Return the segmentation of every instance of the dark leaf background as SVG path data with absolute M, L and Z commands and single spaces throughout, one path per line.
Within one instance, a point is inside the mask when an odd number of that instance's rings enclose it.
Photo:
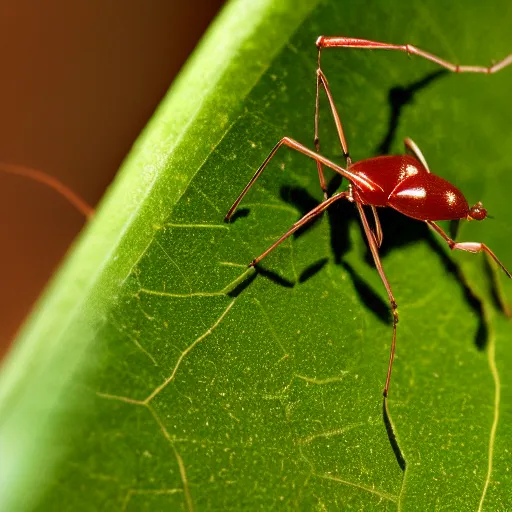
M 316 54 L 314 42 L 320 34 L 353 36 L 397 43 L 412 43 L 457 63 L 486 65 L 512 52 L 511 4 L 470 2 L 449 7 L 437 0 L 400 2 L 269 2 L 231 2 L 211 29 L 130 154 L 96 216 L 29 321 L 0 377 L 3 510 L 231 510 L 254 509 L 354 510 L 508 510 L 512 502 L 510 448 L 512 440 L 511 325 L 501 310 L 512 301 L 512 286 L 482 255 L 454 254 L 421 223 L 392 212 L 383 212 L 383 263 L 399 305 L 397 355 L 387 411 L 381 398 L 392 334 L 386 295 L 374 268 L 352 205 L 340 204 L 267 257 L 256 272 L 245 266 L 322 198 L 314 162 L 283 148 L 246 198 L 232 224 L 222 223 L 226 211 L 273 145 L 285 134 L 312 147 Z M 482 200 L 494 219 L 463 225 L 457 238 L 487 242 L 508 267 L 512 268 L 511 226 L 512 68 L 493 76 L 441 74 L 435 64 L 397 52 L 327 50 L 322 57 L 354 159 L 403 151 L 403 139 L 410 135 L 422 149 L 432 170 L 462 188 L 470 203 Z M 322 99 L 321 134 L 322 154 L 343 162 L 328 107 Z

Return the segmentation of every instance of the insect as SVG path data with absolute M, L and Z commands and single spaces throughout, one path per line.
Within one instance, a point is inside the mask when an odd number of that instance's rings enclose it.
M 224 218 L 228 222 L 241 201 L 280 147 L 284 145 L 301 153 L 316 161 L 320 185 L 324 193 L 324 201 L 305 215 L 264 252 L 248 265 L 252 268 L 281 243 L 304 225 L 318 216 L 334 203 L 341 200 L 347 200 L 356 206 L 375 265 L 386 290 L 393 318 L 392 338 L 388 368 L 383 394 L 386 399 L 388 394 L 395 352 L 398 317 L 397 305 L 379 256 L 379 249 L 384 239 L 377 208 L 390 207 L 407 216 L 424 222 L 446 242 L 450 248 L 474 253 L 485 252 L 501 267 L 508 277 L 512 276 L 489 247 L 480 242 L 454 242 L 436 222 L 443 220 L 484 220 L 488 214 L 480 201 L 471 207 L 460 190 L 446 180 L 431 173 L 425 158 L 416 144 L 409 137 L 404 140 L 406 154 L 380 156 L 352 162 L 341 122 L 325 75 L 321 68 L 321 51 L 325 48 L 351 48 L 396 50 L 420 56 L 456 73 L 468 72 L 492 74 L 512 64 L 512 54 L 490 67 L 456 65 L 411 45 L 398 45 L 353 38 L 320 36 L 316 42 L 318 51 L 316 76 L 315 129 L 314 141 L 315 151 L 288 137 L 284 137 L 277 143 L 233 204 Z M 321 155 L 318 132 L 319 122 L 319 102 L 320 88 L 325 91 L 334 120 L 346 164 L 345 169 Z M 338 173 L 349 181 L 348 189 L 328 197 L 323 170 L 324 165 Z M 371 210 L 375 227 L 370 226 L 364 206 Z

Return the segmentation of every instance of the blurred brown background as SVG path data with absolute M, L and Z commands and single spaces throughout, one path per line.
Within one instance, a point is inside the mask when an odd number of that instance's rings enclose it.
M 122 0 L 46 0 L 0 0 L 0 161 L 39 169 L 62 180 L 92 205 L 96 205 L 130 147 L 170 85 L 174 77 L 221 6 L 222 0 Z M 0 358 L 5 352 L 17 330 L 83 224 L 84 218 L 54 192 L 27 179 L 0 173 Z

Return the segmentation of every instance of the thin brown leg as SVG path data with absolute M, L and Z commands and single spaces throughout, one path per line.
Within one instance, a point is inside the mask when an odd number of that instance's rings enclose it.
M 426 221 L 426 223 L 446 241 L 451 250 L 460 250 L 473 253 L 476 253 L 484 251 L 486 253 L 499 265 L 509 278 L 512 278 L 512 275 L 498 258 L 485 244 L 478 242 L 456 242 L 449 237 L 434 221 Z
M 323 88 L 327 96 L 343 152 L 347 167 L 351 166 L 351 158 L 349 153 L 348 146 L 339 115 L 326 77 L 321 68 L 321 50 L 319 47 L 318 54 L 317 79 L 316 94 L 315 121 L 315 136 L 314 141 L 317 154 L 320 150 L 319 137 L 319 96 L 320 86 Z M 378 247 L 382 246 L 383 234 L 376 208 L 371 206 L 375 223 L 375 230 L 374 234 Z M 325 184 L 323 173 L 322 164 L 317 161 L 318 170 L 320 182 Z M 322 186 L 325 195 L 327 193 L 326 189 Z
M 377 209 L 376 207 L 372 205 L 371 207 L 374 219 L 375 228 L 375 232 L 371 231 L 373 232 L 375 236 L 375 240 L 377 244 L 378 248 L 380 248 L 382 244 L 383 240 L 383 233 L 378 214 Z
M 315 127 L 314 144 L 317 153 L 320 153 L 319 134 L 319 98 L 320 80 L 317 72 L 316 89 L 315 112 L 314 123 Z M 324 199 L 327 199 L 328 195 L 327 187 L 323 171 L 322 164 L 317 161 L 317 167 L 320 185 L 322 190 L 324 194 Z M 320 62 L 318 62 L 318 69 L 320 66 Z
M 346 199 L 350 197 L 350 192 L 341 192 L 324 201 L 312 210 L 306 214 L 298 221 L 283 235 L 263 253 L 252 261 L 249 265 L 249 267 L 253 267 L 258 263 L 287 238 L 307 223 L 319 215 L 335 202 L 341 199 Z
M 387 398 L 395 352 L 396 340 L 396 328 L 399 318 L 397 308 L 397 304 L 395 300 L 388 280 L 384 272 L 378 251 L 378 247 L 362 206 L 356 199 L 356 204 L 368 242 L 376 267 L 387 292 L 393 317 L 393 330 L 392 339 L 388 369 L 383 395 Z
M 406 153 L 410 154 L 416 158 L 424 166 L 428 173 L 430 173 L 429 167 L 423 154 L 415 142 L 410 138 L 408 137 L 404 139 L 404 144 Z
M 341 167 L 319 154 L 314 152 L 298 142 L 288 137 L 284 137 L 275 146 L 261 165 L 229 210 L 225 217 L 225 221 L 228 221 L 247 192 L 261 174 L 269 162 L 281 146 L 285 145 L 332 169 L 350 181 L 357 184 L 364 189 L 375 190 L 380 188 L 367 178 L 361 176 Z
M 318 66 L 317 73 L 317 82 L 321 84 L 326 93 L 334 120 L 344 156 L 347 161 L 347 166 L 349 166 L 351 162 L 348 150 L 348 147 L 339 115 L 336 108 L 332 94 L 329 87 L 328 82 L 322 70 Z M 317 106 L 315 116 L 315 142 L 318 138 L 319 102 L 317 98 Z
M 326 93 L 335 123 L 340 142 L 346 162 L 348 168 L 351 164 L 351 159 L 349 155 L 348 148 L 341 121 L 338 114 L 331 91 L 330 90 L 327 79 L 321 69 L 320 54 L 320 48 L 318 54 L 316 89 L 315 114 L 315 130 L 314 143 L 317 153 L 320 153 L 319 132 L 319 101 L 320 87 L 322 87 Z M 327 190 L 321 162 L 317 161 L 317 165 L 320 183 L 323 191 L 324 191 L 324 197 L 327 198 Z
M 512 53 L 502 60 L 491 66 L 486 67 L 478 66 L 456 65 L 437 56 L 409 44 L 403 45 L 398 45 L 360 39 L 345 37 L 329 37 L 321 36 L 317 39 L 316 44 L 319 49 L 324 48 L 342 47 L 347 48 L 374 49 L 395 50 L 417 55 L 441 66 L 453 72 L 458 73 L 466 72 L 492 74 L 512 64 Z

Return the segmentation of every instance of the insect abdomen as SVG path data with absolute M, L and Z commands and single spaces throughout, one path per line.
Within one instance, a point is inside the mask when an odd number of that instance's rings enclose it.
M 468 204 L 461 191 L 447 181 L 440 177 L 432 174 L 412 176 L 399 183 L 388 198 L 388 205 L 407 216 L 420 220 L 429 220 L 433 221 L 461 219 L 467 217 L 469 210 Z

